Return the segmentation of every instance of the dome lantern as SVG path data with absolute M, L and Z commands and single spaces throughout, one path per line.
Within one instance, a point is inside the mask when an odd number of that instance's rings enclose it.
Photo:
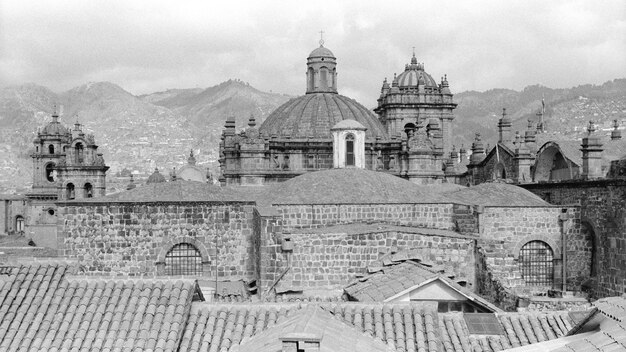
M 307 59 L 307 88 L 306 93 L 337 93 L 337 85 L 336 58 L 332 52 L 323 46 L 323 40 L 320 40 L 320 47 L 317 48 L 310 53 Z

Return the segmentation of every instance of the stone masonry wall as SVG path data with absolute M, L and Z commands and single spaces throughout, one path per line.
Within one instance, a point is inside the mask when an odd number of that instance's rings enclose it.
M 366 273 L 367 266 L 378 260 L 393 249 L 398 251 L 409 250 L 424 261 L 443 266 L 447 272 L 456 274 L 456 279 L 465 279 L 472 286 L 474 281 L 474 239 L 466 236 L 451 237 L 394 231 L 359 233 L 302 233 L 282 234 L 277 237 L 272 236 L 266 240 L 266 252 L 274 256 L 268 259 L 269 267 L 263 267 L 264 273 L 263 277 L 266 289 L 273 282 L 278 281 L 277 287 L 284 289 L 295 288 L 308 289 L 330 289 L 339 291 L 360 274 Z M 293 246 L 293 251 L 282 251 L 278 242 L 281 238 L 289 237 Z
M 565 230 L 568 246 L 568 255 L 575 257 L 575 246 L 579 243 L 581 235 L 579 223 L 580 213 L 578 207 L 525 207 L 485 207 L 479 219 L 481 231 L 480 239 L 478 245 L 485 252 L 485 262 L 492 272 L 493 276 L 505 287 L 512 289 L 522 295 L 528 295 L 539 292 L 544 293 L 549 289 L 555 288 L 560 289 L 562 284 L 562 269 L 561 262 L 562 256 L 561 225 L 559 217 L 562 213 L 562 209 L 566 209 L 568 219 L 565 223 Z M 520 250 L 527 242 L 536 240 L 543 241 L 549 245 L 553 251 L 554 277 L 553 287 L 527 286 L 520 271 L 518 259 Z M 578 274 L 579 267 L 573 266 L 568 266 L 568 282 L 572 287 L 574 283 L 569 280 Z
M 283 225 L 286 230 L 308 228 L 316 228 L 342 224 L 362 222 L 382 222 L 390 224 L 395 224 L 442 229 L 456 230 L 453 213 L 453 204 L 324 204 L 322 205 L 277 205 L 278 212 L 283 221 Z
M 622 295 L 626 290 L 626 181 L 606 179 L 594 181 L 564 181 L 556 183 L 545 183 L 522 185 L 526 189 L 538 195 L 552 204 L 579 204 L 581 211 L 580 221 L 587 227 L 587 232 L 592 239 L 580 244 L 592 242 L 593 254 L 593 283 L 591 289 L 592 297 L 597 298 Z M 589 252 L 589 248 L 579 248 L 579 251 L 585 251 Z
M 185 203 L 139 203 L 135 204 L 121 203 L 63 203 L 59 208 L 58 237 L 60 254 L 68 258 L 76 258 L 90 274 L 153 276 L 157 275 L 157 263 L 176 243 L 185 242 L 194 244 L 203 255 L 203 276 L 215 276 L 216 240 L 218 244 L 217 256 L 218 276 L 224 277 L 251 278 L 255 276 L 253 259 L 255 255 L 253 248 L 254 224 L 253 205 L 242 203 L 218 204 L 195 202 Z

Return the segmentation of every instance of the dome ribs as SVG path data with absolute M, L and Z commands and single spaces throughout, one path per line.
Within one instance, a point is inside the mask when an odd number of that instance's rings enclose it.
M 352 119 L 357 121 L 367 127 L 366 136 L 370 138 L 379 136 L 385 138 L 386 132 L 377 117 L 369 110 L 354 100 L 335 93 L 310 93 L 291 100 L 275 110 L 263 123 L 260 130 L 269 135 L 277 135 L 282 138 L 287 137 L 295 139 L 310 138 L 331 139 L 330 129 L 337 123 L 343 120 Z

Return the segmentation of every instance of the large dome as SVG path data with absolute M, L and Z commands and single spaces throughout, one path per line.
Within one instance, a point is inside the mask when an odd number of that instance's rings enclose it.
M 260 128 L 261 132 L 270 136 L 287 137 L 294 139 L 304 138 L 308 137 L 330 139 L 331 135 L 330 129 L 339 122 L 346 119 L 352 119 L 357 121 L 367 128 L 365 137 L 386 137 L 385 129 L 374 114 L 368 109 L 354 100 L 335 93 L 313 93 L 289 100 L 270 114 Z

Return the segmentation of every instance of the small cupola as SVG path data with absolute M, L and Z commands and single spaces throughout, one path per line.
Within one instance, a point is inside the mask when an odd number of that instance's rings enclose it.
M 320 39 L 320 47 L 311 52 L 307 59 L 307 88 L 306 93 L 337 93 L 337 85 L 336 58 L 330 50 L 324 47 L 324 43 L 323 39 Z

